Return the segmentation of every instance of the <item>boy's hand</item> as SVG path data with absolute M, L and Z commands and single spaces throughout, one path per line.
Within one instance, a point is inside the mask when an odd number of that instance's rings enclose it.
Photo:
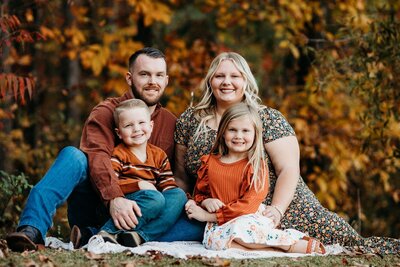
M 110 214 L 113 220 L 115 226 L 119 229 L 130 230 L 136 227 L 138 223 L 137 216 L 141 217 L 142 216 L 140 208 L 135 201 L 131 200 L 122 197 L 118 197 L 110 200 Z
M 218 199 L 214 198 L 209 198 L 204 200 L 203 200 L 201 204 L 208 212 L 214 213 L 225 205 L 223 202 Z

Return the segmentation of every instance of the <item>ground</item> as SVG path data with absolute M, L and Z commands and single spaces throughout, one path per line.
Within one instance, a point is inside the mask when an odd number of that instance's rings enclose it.
M 387 256 L 377 255 L 347 255 L 325 256 L 306 257 L 296 258 L 277 258 L 240 260 L 228 259 L 195 257 L 185 260 L 166 256 L 154 251 L 150 252 L 145 256 L 135 255 L 129 252 L 97 255 L 89 253 L 84 250 L 73 251 L 73 252 L 61 250 L 47 249 L 35 252 L 31 252 L 17 253 L 9 251 L 4 240 L 0 240 L 0 266 L 45 266 L 49 267 L 54 266 L 122 266 L 126 267 L 141 266 L 245 266 L 400 266 L 400 255 L 391 255 Z

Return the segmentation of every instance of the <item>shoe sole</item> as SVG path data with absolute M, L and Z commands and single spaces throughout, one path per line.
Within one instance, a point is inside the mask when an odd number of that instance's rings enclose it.
M 19 233 L 14 233 L 6 237 L 6 239 L 8 246 L 12 251 L 21 252 L 28 250 L 29 251 L 34 251 L 38 250 L 38 246 L 29 239 L 25 234 Z
M 124 232 L 117 235 L 117 239 L 118 243 L 124 246 L 129 247 L 136 247 L 140 245 L 141 244 L 138 244 L 133 236 L 128 232 Z

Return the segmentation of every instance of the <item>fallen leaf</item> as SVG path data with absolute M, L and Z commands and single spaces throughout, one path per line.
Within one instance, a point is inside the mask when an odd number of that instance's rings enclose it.
M 102 260 L 104 257 L 100 254 L 96 254 L 91 252 L 87 252 L 86 254 L 85 252 L 85 256 L 87 259 L 96 260 Z
M 39 267 L 39 264 L 38 264 L 34 261 L 30 259 L 29 260 L 25 260 L 24 262 L 24 266 L 27 267 Z
M 150 256 L 153 260 L 160 260 L 164 258 L 165 256 L 164 254 L 159 251 L 153 250 L 148 250 L 146 254 Z
M 26 257 L 33 252 L 26 250 L 22 252 L 21 255 L 22 257 Z
M 137 266 L 137 265 L 136 261 L 130 261 L 126 262 L 122 262 L 121 265 L 125 267 L 133 267 Z
M 216 258 L 207 259 L 203 259 L 203 261 L 202 261 L 205 265 L 212 266 L 221 266 L 225 267 L 230 266 L 231 262 L 229 260 L 218 258 L 220 257 L 216 257 Z
M 180 260 L 176 260 L 176 261 L 171 264 L 173 265 L 181 265 L 181 261 Z
M 39 255 L 39 259 L 41 262 L 45 262 L 49 261 L 49 258 L 47 256 L 43 255 Z

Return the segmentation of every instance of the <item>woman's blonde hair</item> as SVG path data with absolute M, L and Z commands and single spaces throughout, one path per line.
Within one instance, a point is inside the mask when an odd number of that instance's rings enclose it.
M 224 134 L 227 129 L 230 122 L 236 119 L 247 116 L 253 124 L 255 131 L 254 141 L 248 152 L 248 163 L 244 171 L 251 166 L 252 166 L 254 173 L 251 180 L 250 187 L 253 185 L 256 191 L 262 190 L 264 187 L 267 179 L 268 171 L 268 167 L 266 163 L 266 158 L 264 150 L 263 138 L 262 134 L 263 130 L 262 123 L 257 110 L 252 106 L 245 103 L 238 103 L 226 110 L 223 114 L 220 121 L 216 140 L 211 151 L 212 154 L 217 154 L 224 155 L 228 154 L 229 150 L 225 143 Z
M 206 75 L 200 86 L 202 93 L 201 101 L 194 107 L 194 115 L 201 121 L 194 135 L 195 140 L 203 133 L 207 134 L 208 130 L 206 125 L 211 119 L 215 118 L 216 114 L 215 110 L 216 106 L 216 99 L 212 92 L 211 84 L 211 80 L 214 76 L 217 69 L 223 60 L 229 60 L 236 66 L 242 75 L 245 81 L 244 89 L 244 97 L 243 102 L 247 103 L 248 105 L 256 107 L 261 105 L 262 101 L 258 95 L 259 89 L 255 79 L 246 60 L 240 55 L 234 52 L 223 52 L 216 57 L 212 62 Z

